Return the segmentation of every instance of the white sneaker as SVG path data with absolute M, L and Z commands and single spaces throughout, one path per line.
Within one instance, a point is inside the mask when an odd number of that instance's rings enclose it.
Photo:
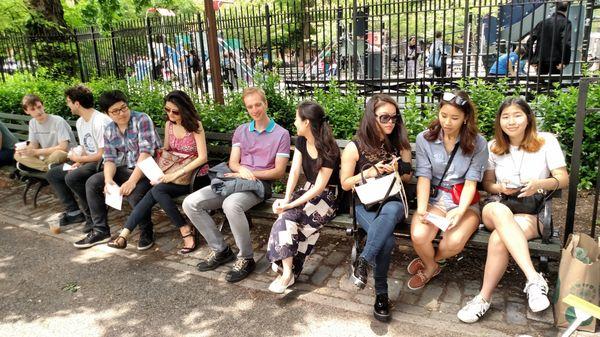
M 527 293 L 529 308 L 534 312 L 539 312 L 544 310 L 549 307 L 550 303 L 547 296 L 548 292 L 548 285 L 546 281 L 540 273 L 534 280 L 527 282 L 523 292 Z
M 477 321 L 488 311 L 490 307 L 490 303 L 484 299 L 481 295 L 478 295 L 470 301 L 457 313 L 457 317 L 463 322 L 468 323 L 473 323 Z

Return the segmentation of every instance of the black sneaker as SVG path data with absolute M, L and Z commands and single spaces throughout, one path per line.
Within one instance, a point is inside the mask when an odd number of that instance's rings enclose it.
M 376 295 L 376 300 L 374 306 L 373 314 L 376 319 L 382 322 L 389 322 L 391 317 L 389 309 L 389 298 L 387 292 L 382 294 Z
M 252 258 L 250 259 L 238 258 L 234 264 L 231 270 L 227 273 L 226 277 L 226 281 L 233 283 L 241 281 L 245 278 L 254 270 L 256 265 L 254 260 Z
M 65 211 L 59 218 L 59 224 L 61 227 L 77 223 L 80 223 L 86 220 L 84 214 L 80 213 L 76 215 L 69 215 Z
M 74 247 L 82 249 L 83 248 L 88 248 L 93 246 L 96 245 L 108 242 L 110 239 L 110 234 L 95 231 L 91 230 L 86 237 L 74 243 Z
M 354 285 L 361 289 L 362 289 L 366 286 L 368 274 L 368 263 L 363 257 L 359 257 L 352 265 L 352 272 L 351 277 Z
M 84 233 L 88 233 L 92 230 L 94 226 L 93 221 L 91 218 L 86 216 L 86 219 L 85 224 L 82 230 Z
M 140 236 L 140 240 L 139 238 L 137 250 L 139 251 L 143 251 L 149 249 L 153 246 L 154 242 L 153 230 L 142 230 Z
M 197 264 L 198 271 L 207 271 L 216 269 L 219 266 L 232 261 L 235 259 L 235 255 L 228 245 L 228 247 L 224 251 L 220 252 L 211 251 L 208 257 Z

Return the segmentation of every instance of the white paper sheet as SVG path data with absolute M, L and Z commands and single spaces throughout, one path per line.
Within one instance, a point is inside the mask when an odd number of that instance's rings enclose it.
M 449 225 L 449 220 L 444 217 L 431 213 L 427 213 L 426 219 L 432 223 L 443 231 L 446 231 Z
M 67 163 L 64 163 L 63 167 L 63 171 L 70 171 L 76 169 L 72 167 L 73 166 Z
M 156 162 L 153 157 L 149 157 L 136 164 L 150 181 L 158 182 L 164 175 L 164 174 Z
M 107 192 L 105 196 L 105 201 L 106 205 L 107 205 L 114 208 L 118 210 L 121 210 L 122 206 L 122 201 L 123 197 L 120 192 L 120 186 L 119 186 L 115 184 L 111 185 L 107 185 Z

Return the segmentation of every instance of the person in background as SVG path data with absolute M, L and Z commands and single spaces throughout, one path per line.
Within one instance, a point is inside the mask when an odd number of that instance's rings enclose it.
M 525 49 L 518 45 L 515 50 L 507 54 L 501 54 L 491 67 L 489 71 L 489 75 L 516 76 L 519 74 L 524 74 L 525 56 Z

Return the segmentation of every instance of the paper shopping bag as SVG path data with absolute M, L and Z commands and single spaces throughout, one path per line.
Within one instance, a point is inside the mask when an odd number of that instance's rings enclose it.
M 559 269 L 559 274 L 553 299 L 555 322 L 558 327 L 568 327 L 575 319 L 575 315 L 574 308 L 564 303 L 562 299 L 570 294 L 578 296 L 593 304 L 598 305 L 600 300 L 600 261 L 598 261 L 600 250 L 600 243 L 589 236 L 581 233 L 576 233 L 570 235 L 565 248 L 562 251 Z M 578 329 L 593 332 L 595 331 L 596 321 L 594 317 L 581 323 Z

